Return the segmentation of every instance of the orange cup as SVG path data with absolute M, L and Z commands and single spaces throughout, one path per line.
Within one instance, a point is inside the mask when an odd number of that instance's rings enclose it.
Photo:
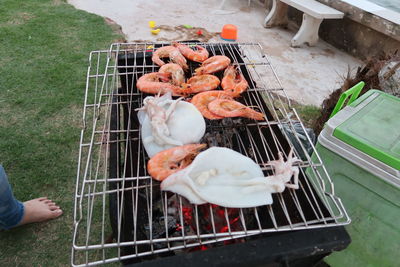
M 235 25 L 231 24 L 227 24 L 225 25 L 224 25 L 221 33 L 221 37 L 223 40 L 232 41 L 236 41 L 237 39 L 237 28 Z

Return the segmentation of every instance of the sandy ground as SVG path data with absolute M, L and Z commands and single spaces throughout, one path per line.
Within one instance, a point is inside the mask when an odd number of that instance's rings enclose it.
M 213 42 L 221 42 L 218 34 L 221 30 L 224 24 L 235 24 L 238 28 L 238 42 L 256 42 L 262 45 L 266 54 L 275 68 L 283 86 L 290 98 L 304 104 L 321 105 L 322 101 L 334 90 L 341 86 L 343 78 L 349 69 L 353 70 L 362 63 L 362 62 L 320 40 L 315 47 L 290 48 L 290 41 L 296 31 L 278 28 L 266 29 L 261 25 L 267 13 L 267 9 L 257 1 L 251 1 L 250 7 L 245 0 L 227 0 L 222 10 L 218 9 L 221 1 L 213 0 L 192 1 L 178 0 L 169 1 L 159 0 L 67 0 L 77 8 L 109 18 L 119 24 L 128 41 L 163 41 L 193 39 L 197 35 L 189 34 L 179 26 L 184 24 L 204 28 L 205 37 L 203 39 Z M 161 32 L 157 35 L 152 35 L 148 26 L 150 20 L 156 21 L 156 25 L 161 26 Z

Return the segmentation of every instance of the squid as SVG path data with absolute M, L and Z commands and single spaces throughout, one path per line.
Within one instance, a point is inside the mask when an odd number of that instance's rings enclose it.
M 212 147 L 200 153 L 188 167 L 174 173 L 162 181 L 161 186 L 162 190 L 176 193 L 185 197 L 193 204 L 201 204 L 210 203 L 229 208 L 247 208 L 273 204 L 272 193 L 282 192 L 287 187 L 295 189 L 298 188 L 298 180 L 299 168 L 292 165 L 299 160 L 294 156 L 292 150 L 289 154 L 286 163 L 281 153 L 279 153 L 279 160 L 269 162 L 275 171 L 273 175 L 265 177 L 260 166 L 251 159 L 231 149 L 222 147 Z M 294 175 L 294 184 L 289 182 Z

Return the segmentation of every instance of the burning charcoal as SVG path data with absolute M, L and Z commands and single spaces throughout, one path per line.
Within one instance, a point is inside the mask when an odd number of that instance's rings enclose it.
M 252 147 L 248 147 L 247 150 L 247 156 L 253 159 L 254 161 L 256 158 L 256 156 Z
M 212 208 L 213 218 L 215 231 L 218 233 L 228 232 L 229 230 L 233 231 L 242 230 L 239 220 L 239 209 L 225 208 L 218 206 L 219 205 L 210 204 Z M 205 225 L 205 229 L 208 231 L 212 230 L 213 228 L 210 211 L 210 205 L 204 205 L 202 211 L 203 214 L 202 219 L 202 225 Z M 228 216 L 228 221 L 226 216 L 226 215 Z M 229 227 L 228 226 L 229 223 Z
M 215 137 L 216 141 L 219 143 L 223 143 L 223 138 L 224 140 L 222 133 L 223 132 L 220 132 L 216 134 Z
M 207 147 L 218 146 L 218 143 L 216 139 L 213 135 L 212 133 L 206 133 L 201 141 L 203 143 L 205 143 L 209 146 Z
M 175 218 L 171 216 L 167 216 L 166 218 L 167 220 L 167 224 L 165 224 L 165 218 L 166 217 L 163 216 L 156 218 L 155 219 L 152 224 L 152 230 L 151 228 L 152 235 L 152 239 L 165 238 L 166 236 L 167 230 L 169 236 L 173 234 L 176 230 L 176 228 L 177 222 Z M 154 248 L 157 249 L 165 248 L 167 244 L 161 243 L 154 243 Z M 147 238 L 150 239 L 150 235 L 147 233 L 150 233 L 150 228 L 149 226 L 145 226 L 146 231 L 147 235 Z

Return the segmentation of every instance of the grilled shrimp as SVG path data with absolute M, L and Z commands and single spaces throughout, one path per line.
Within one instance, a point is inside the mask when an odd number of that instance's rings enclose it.
M 224 91 L 234 97 L 237 97 L 248 88 L 248 84 L 246 80 L 240 72 L 240 71 L 233 66 L 229 66 L 224 72 L 224 76 L 222 80 L 221 85 Z
M 215 99 L 208 104 L 208 109 L 213 113 L 219 116 L 224 117 L 244 117 L 256 120 L 264 120 L 264 114 L 263 114 L 252 109 L 236 101 L 227 99 Z
M 211 120 L 218 119 L 222 119 L 225 117 L 217 115 L 213 113 L 209 110 L 208 106 L 210 102 L 216 99 L 234 99 L 229 95 L 227 94 L 223 91 L 205 91 L 207 92 L 202 92 L 197 94 L 192 98 L 191 103 L 196 106 L 197 109 L 201 112 L 204 117 Z
M 214 73 L 222 70 L 226 68 L 231 62 L 231 61 L 228 57 L 219 55 L 218 56 L 214 56 L 209 58 L 202 63 L 201 67 L 200 67 L 195 70 L 196 74 L 197 75 Z
M 181 93 L 184 94 L 190 94 L 213 90 L 217 88 L 220 83 L 220 81 L 217 76 L 206 74 L 202 75 L 194 76 L 193 77 L 189 79 L 187 83 L 183 83 L 182 86 Z
M 170 74 L 162 73 L 155 72 L 153 73 L 149 73 L 144 75 L 139 78 L 136 84 L 136 86 L 140 91 L 151 94 L 164 94 L 168 92 L 170 92 L 174 95 L 178 95 L 179 93 L 180 87 L 173 85 L 167 82 L 170 80 L 169 75 Z
M 172 63 L 168 63 L 160 67 L 159 72 L 160 73 L 165 73 L 170 75 L 171 77 L 171 81 L 173 85 L 180 86 L 185 81 L 184 72 L 181 66 L 177 64 Z
M 194 158 L 202 149 L 206 147 L 206 144 L 189 144 L 180 146 L 168 149 L 160 152 L 153 156 L 148 162 L 147 166 L 147 170 L 152 177 L 157 180 L 161 181 L 165 179 L 172 174 L 180 170 L 185 168 L 192 162 Z
M 188 59 L 193 61 L 201 63 L 206 60 L 209 56 L 209 54 L 207 50 L 203 47 L 198 45 L 196 45 L 197 51 L 196 51 L 192 49 L 188 46 L 187 45 L 175 42 L 173 44 L 174 47 L 178 48 L 182 55 Z
M 180 53 L 179 49 L 176 48 L 172 46 L 164 46 L 159 48 L 153 53 L 152 60 L 156 65 L 162 66 L 167 64 L 160 59 L 161 58 L 169 57 L 171 61 L 179 65 L 185 70 L 189 69 L 188 68 L 185 57 Z

